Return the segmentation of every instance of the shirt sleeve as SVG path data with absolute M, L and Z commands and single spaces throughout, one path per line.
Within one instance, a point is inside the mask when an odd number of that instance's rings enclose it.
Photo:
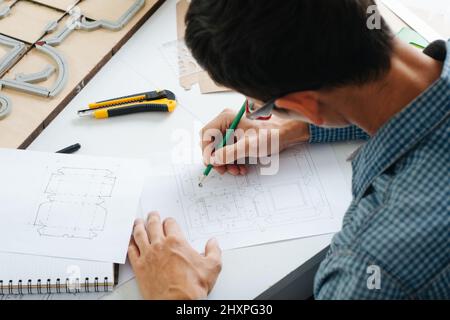
M 371 259 L 356 255 L 350 251 L 346 251 L 337 255 L 331 254 L 323 261 L 315 277 L 314 290 L 315 299 L 320 300 L 382 300 L 386 299 L 393 300 L 401 300 L 413 298 L 412 296 L 388 272 Z
M 361 129 L 356 126 L 351 126 L 344 128 L 338 128 L 334 129 L 322 128 L 314 125 L 310 125 L 310 143 L 324 143 L 344 141 L 359 140 L 366 140 L 371 139 L 369 135 Z

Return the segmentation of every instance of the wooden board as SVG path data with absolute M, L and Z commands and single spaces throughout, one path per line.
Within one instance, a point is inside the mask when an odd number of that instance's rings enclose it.
M 83 14 L 92 19 L 97 20 L 103 19 L 110 20 L 117 20 L 134 2 L 134 0 L 90 0 L 80 2 L 78 6 L 81 10 Z M 107 10 L 104 9 L 107 8 Z
M 10 89 L 3 88 L 0 93 L 9 97 L 12 102 L 12 113 L 0 122 L 0 147 L 15 148 L 26 148 L 36 137 L 56 116 L 112 56 L 151 15 L 165 0 L 147 0 L 144 8 L 121 30 L 115 32 L 104 29 L 90 31 L 76 30 L 65 39 L 60 45 L 55 47 L 64 57 L 69 67 L 69 74 L 68 81 L 62 92 L 53 98 L 44 98 Z M 10 79 L 16 74 L 21 72 L 30 73 L 41 71 L 47 64 L 53 64 L 51 60 L 35 48 L 31 48 L 23 58 L 3 76 L 3 79 Z M 116 8 L 105 14 L 105 18 L 114 20 L 121 11 Z M 57 75 L 52 75 L 49 79 L 39 85 L 52 85 Z M 91 6 L 88 11 L 92 16 L 101 17 L 100 13 Z M 57 30 L 63 27 L 68 16 L 62 18 Z M 103 0 L 83 0 L 87 3 L 92 1 L 98 4 Z M 133 1 L 124 0 L 128 5 L 123 10 L 127 9 Z M 53 35 L 49 35 L 42 38 L 44 40 Z M 110 6 L 105 4 L 103 11 Z M 123 0 L 107 0 L 114 2 Z M 40 7 L 48 10 L 53 11 L 49 8 Z M 78 115 L 74 114 L 75 121 Z M 89 7 L 84 7 L 87 11 Z
M 43 4 L 48 6 L 51 7 L 65 11 L 67 11 L 73 6 L 77 4 L 81 0 L 31 0 L 34 2 Z
M 28 43 L 32 44 L 39 40 L 43 35 L 45 26 L 51 21 L 59 20 L 63 17 L 64 13 L 59 11 L 49 9 L 43 6 L 26 1 L 20 1 L 13 6 L 9 15 L 0 20 L 0 33 L 7 36 L 15 38 Z

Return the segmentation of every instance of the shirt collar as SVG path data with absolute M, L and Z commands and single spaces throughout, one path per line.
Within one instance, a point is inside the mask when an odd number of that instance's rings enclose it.
M 437 81 L 419 96 L 404 109 L 390 120 L 362 148 L 352 163 L 353 167 L 353 196 L 359 200 L 373 180 L 376 177 L 385 171 L 407 152 L 413 148 L 420 142 L 436 127 L 450 115 L 450 40 L 446 44 L 446 54 L 441 76 Z

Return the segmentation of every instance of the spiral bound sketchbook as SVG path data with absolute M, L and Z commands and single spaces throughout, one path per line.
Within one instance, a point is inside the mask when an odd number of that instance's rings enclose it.
M 70 260 L 57 258 L 16 254 L 0 253 L 0 295 L 23 294 L 77 293 L 104 292 L 111 291 L 117 282 L 117 274 L 115 266 L 113 263 L 78 260 Z

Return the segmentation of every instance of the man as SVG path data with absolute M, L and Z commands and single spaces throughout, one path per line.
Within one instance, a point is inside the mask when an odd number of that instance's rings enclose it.
M 344 218 L 342 230 L 333 239 L 329 253 L 321 265 L 315 280 L 315 298 L 321 299 L 450 299 L 450 144 L 450 58 L 449 43 L 435 42 L 422 53 L 395 38 L 383 19 L 378 29 L 367 28 L 368 7 L 375 4 L 373 0 L 288 0 L 284 1 L 192 0 L 187 17 L 186 41 L 194 56 L 216 82 L 231 88 L 248 96 L 253 107 L 249 118 L 263 118 L 267 121 L 241 120 L 241 129 L 279 129 L 281 150 L 296 142 L 307 141 L 314 143 L 371 137 L 353 157 L 353 200 Z M 203 256 L 191 249 L 173 218 L 161 222 L 158 213 L 151 213 L 146 226 L 143 221 L 137 221 L 128 253 L 144 298 L 170 299 L 187 298 L 198 299 L 207 297 L 220 272 L 220 250 L 215 239 L 208 242 Z M 204 141 L 205 162 L 214 164 L 219 173 L 246 174 L 246 166 L 235 164 L 239 147 L 246 150 L 251 139 L 244 135 L 236 143 L 214 153 L 207 146 L 211 141 Z M 203 129 L 227 130 L 236 113 L 227 109 Z

